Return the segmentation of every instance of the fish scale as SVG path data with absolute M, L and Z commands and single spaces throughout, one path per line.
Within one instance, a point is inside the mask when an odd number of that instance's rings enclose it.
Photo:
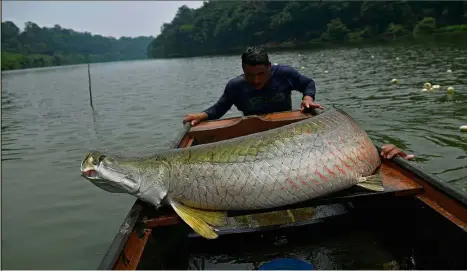
M 332 148 L 328 147 L 326 143 L 322 140 L 318 140 L 315 145 L 323 147 L 315 149 L 322 158 L 314 161 L 321 162 L 322 168 L 316 169 L 325 178 L 330 180 L 333 178 L 333 174 L 329 173 L 325 168 L 333 170 L 335 165 L 336 165 L 343 169 L 344 165 L 340 160 L 334 159 L 328 155 L 323 154 L 336 149 L 336 147 Z M 284 140 L 284 144 L 278 144 L 275 142 L 272 144 L 267 152 L 258 153 L 257 161 L 263 159 L 266 160 L 271 160 L 278 156 L 279 153 L 285 154 L 290 152 L 292 140 Z M 294 191 L 290 189 L 285 190 L 277 187 L 287 187 L 287 183 L 283 183 L 283 186 L 277 185 L 280 181 L 275 180 L 273 191 L 277 193 L 277 195 L 281 195 L 281 198 L 293 198 L 297 200 L 303 197 L 308 197 L 307 193 L 311 192 L 316 194 L 316 189 L 311 189 L 312 185 L 309 185 L 308 188 L 299 188 L 301 196 L 293 195 Z M 284 178 L 290 177 L 292 174 L 288 172 L 289 168 L 288 167 L 298 166 L 300 169 L 300 164 L 297 165 L 299 159 L 296 158 L 285 158 L 280 160 L 285 167 L 280 174 L 274 174 L 274 169 L 278 166 L 273 164 L 268 164 L 266 168 L 273 169 L 269 175 L 270 179 Z M 367 171 L 371 169 L 365 160 L 359 161 L 364 157 L 358 157 L 358 149 L 354 147 L 356 137 L 350 137 L 347 139 L 351 142 L 347 155 L 351 157 L 357 167 L 361 167 L 356 171 Z M 245 204 L 242 206 L 230 206 L 233 208 L 248 208 L 247 206 L 255 207 L 253 203 L 258 196 L 257 190 L 250 180 L 259 181 L 261 177 L 257 172 L 256 174 L 258 178 L 252 177 L 247 184 L 251 185 L 250 189 L 251 195 L 250 200 L 245 200 Z M 338 183 L 327 181 L 329 182 L 324 181 L 321 177 L 315 175 L 318 179 L 323 192 L 325 190 L 329 192 L 334 191 L 333 184 L 342 184 L 342 176 L 336 179 Z M 326 126 L 333 127 L 336 122 L 323 120 L 320 124 L 320 127 Z M 356 130 L 354 125 L 350 125 L 350 127 L 345 127 L 353 132 L 357 131 L 356 136 L 362 135 Z M 229 177 L 224 180 L 223 186 L 227 189 L 231 188 L 239 190 L 235 186 L 225 187 L 224 183 L 228 183 Z M 310 159 L 310 156 L 301 156 L 305 158 L 300 159 L 302 163 Z M 295 183 L 300 177 L 305 178 L 302 174 L 296 174 L 295 179 Z M 337 146 L 341 145 L 335 140 L 330 143 Z M 338 138 L 346 140 L 345 133 L 344 136 Z M 226 171 L 231 170 L 231 167 L 226 167 Z M 330 138 L 337 138 L 333 135 L 330 135 Z M 279 145 L 285 146 L 282 149 Z M 237 196 L 237 202 L 240 200 Z M 262 158 L 261 154 L 265 155 Z M 299 129 L 295 129 L 296 132 Z M 325 137 L 325 140 L 329 139 Z M 294 162 L 290 162 L 293 159 Z

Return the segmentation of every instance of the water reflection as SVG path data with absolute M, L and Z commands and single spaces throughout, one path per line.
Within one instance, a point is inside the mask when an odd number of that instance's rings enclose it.
M 17 138 L 17 132 L 21 130 L 21 123 L 19 118 L 14 117 L 16 112 L 18 112 L 19 108 L 20 108 L 16 102 L 19 100 L 19 96 L 4 89 L 2 89 L 2 95 L 1 93 L 2 103 L 2 119 L 1 123 L 2 141 L 1 139 L 2 147 L 2 156 L 1 161 L 17 160 L 21 160 L 20 156 L 23 150 L 33 149 L 31 148 L 23 147 L 23 148 L 14 145 Z

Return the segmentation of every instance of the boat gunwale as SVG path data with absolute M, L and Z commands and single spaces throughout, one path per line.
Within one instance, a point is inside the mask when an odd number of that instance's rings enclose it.
M 424 181 L 436 188 L 442 191 L 444 195 L 448 196 L 453 199 L 460 203 L 467 209 L 467 194 L 463 193 L 458 189 L 456 189 L 453 185 L 431 173 L 421 166 L 413 163 L 402 157 L 398 156 L 391 159 L 395 164 L 408 171 L 412 173 Z M 375 145 L 379 152 L 381 152 L 381 147 L 376 144 Z
M 113 269 L 135 227 L 141 221 L 141 215 L 148 205 L 138 199 L 136 199 L 132 207 L 120 226 L 119 231 L 114 238 L 107 251 L 100 263 L 97 269 Z M 224 119 L 208 121 L 206 122 L 213 123 L 228 120 L 227 125 L 223 125 L 206 129 L 197 129 L 188 123 L 184 125 L 184 130 L 178 134 L 177 138 L 170 148 L 180 148 L 184 142 L 190 142 L 190 132 L 196 129 L 196 133 L 231 127 L 236 125 L 247 119 L 258 119 L 267 123 L 276 122 L 298 121 L 314 116 L 308 113 L 302 114 L 303 118 L 292 115 L 301 112 L 297 111 L 290 111 L 273 113 L 261 116 L 254 115 L 252 116 L 245 116 L 233 117 Z M 453 185 L 430 173 L 426 169 L 407 160 L 401 157 L 395 157 L 390 160 L 399 167 L 411 173 L 415 176 L 434 188 L 441 191 L 441 194 L 451 199 L 467 208 L 467 196 L 460 191 L 455 189 Z M 381 147 L 374 143 L 380 153 Z M 284 115 L 280 118 L 273 118 L 278 115 Z M 293 117 L 286 117 L 291 115 Z

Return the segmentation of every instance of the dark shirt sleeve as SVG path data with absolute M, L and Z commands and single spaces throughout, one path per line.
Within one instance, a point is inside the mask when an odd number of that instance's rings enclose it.
M 232 106 L 233 104 L 232 89 L 231 82 L 229 82 L 226 86 L 223 94 L 217 102 L 213 105 L 204 111 L 208 116 L 208 120 L 218 119 L 222 117 Z
M 303 96 L 310 96 L 315 100 L 316 89 L 314 80 L 310 78 L 299 73 L 297 70 L 293 68 L 288 66 L 287 66 L 282 67 L 284 75 L 290 80 L 290 81 L 294 89 L 295 89 L 303 93 Z

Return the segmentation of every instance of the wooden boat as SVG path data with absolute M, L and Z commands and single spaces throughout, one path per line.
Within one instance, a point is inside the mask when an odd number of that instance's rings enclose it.
M 208 240 L 197 235 L 169 208 L 158 210 L 139 200 L 135 202 L 97 269 L 257 269 L 260 264 L 273 258 L 289 256 L 312 259 L 317 269 L 466 269 L 467 232 L 467 197 L 448 183 L 429 173 L 420 167 L 400 157 L 384 161 L 382 167 L 386 192 L 370 192 L 352 188 L 333 195 L 278 209 L 252 212 L 230 212 L 228 225 L 220 229 L 218 239 Z M 172 147 L 181 148 L 223 140 L 263 131 L 314 116 L 314 114 L 291 111 L 258 116 L 239 117 L 203 122 L 184 131 Z M 333 259 L 341 254 L 347 254 L 347 259 Z M 323 256 L 323 249 L 331 253 Z

